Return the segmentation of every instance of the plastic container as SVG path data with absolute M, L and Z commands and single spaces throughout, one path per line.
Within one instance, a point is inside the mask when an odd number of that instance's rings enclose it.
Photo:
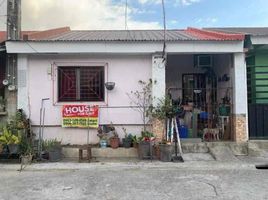
M 187 127 L 182 125 L 182 126 L 179 127 L 179 132 L 180 138 L 188 138 L 188 128 Z
M 188 138 L 193 138 L 193 129 L 188 129 Z
M 228 105 L 221 105 L 219 108 L 219 115 L 222 116 L 229 116 L 230 114 L 230 106 Z
M 106 148 L 108 144 L 106 140 L 100 140 L 100 147 L 102 148 Z
M 200 119 L 204 119 L 205 120 L 209 118 L 209 116 L 208 112 L 201 112 L 200 115 Z

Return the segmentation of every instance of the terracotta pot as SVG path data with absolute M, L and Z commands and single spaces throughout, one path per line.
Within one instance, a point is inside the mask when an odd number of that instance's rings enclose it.
M 137 149 L 138 149 L 138 143 L 137 142 L 133 142 L 133 147 Z
M 110 144 L 111 148 L 115 149 L 119 147 L 120 142 L 119 138 L 115 138 L 117 137 L 113 138 L 110 138 Z

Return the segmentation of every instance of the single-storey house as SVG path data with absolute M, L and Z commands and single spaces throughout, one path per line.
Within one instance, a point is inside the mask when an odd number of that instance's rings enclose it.
M 17 54 L 17 108 L 22 108 L 30 119 L 34 130 L 37 134 L 39 126 L 41 99 L 49 99 L 43 103 L 45 108 L 44 138 L 58 138 L 65 144 L 86 144 L 87 129 L 79 128 L 62 128 L 62 107 L 68 105 L 99 105 L 99 124 L 103 125 L 113 123 L 122 138 L 123 134 L 122 126 L 130 133 L 140 134 L 142 127 L 142 120 L 139 113 L 134 109 L 128 94 L 136 90 L 140 90 L 139 80 L 146 81 L 153 79 L 152 93 L 154 97 L 154 104 L 168 93 L 175 100 L 179 100 L 185 111 L 185 115 L 182 121 L 188 128 L 189 137 L 199 137 L 202 130 L 207 127 L 221 129 L 221 139 L 240 142 L 246 142 L 249 138 L 247 121 L 248 121 L 247 73 L 246 69 L 244 41 L 245 37 L 243 33 L 229 33 L 217 31 L 192 28 L 177 30 L 120 30 L 78 31 L 62 28 L 25 35 L 22 40 L 5 42 L 7 54 Z M 89 143 L 98 143 L 98 138 L 96 129 L 90 129 Z M 153 130 L 156 135 L 161 135 L 161 124 L 152 122 Z M 114 89 L 108 90 L 104 85 L 108 82 L 116 83 Z

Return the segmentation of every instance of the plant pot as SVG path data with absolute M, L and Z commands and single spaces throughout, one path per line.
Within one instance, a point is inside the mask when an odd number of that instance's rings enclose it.
M 148 159 L 150 156 L 150 142 L 146 141 L 141 141 L 138 146 L 138 155 L 140 159 Z
M 54 162 L 60 161 L 62 158 L 62 149 L 61 147 L 58 147 L 51 149 L 48 151 L 49 155 L 49 161 Z
M 105 140 L 100 140 L 100 147 L 102 148 L 106 148 L 107 146 L 107 141 Z
M 0 146 L 0 155 L 3 151 L 4 147 L 1 143 Z
M 157 145 L 155 145 L 153 149 L 154 149 L 154 157 L 158 160 L 160 160 L 160 147 Z
M 5 144 L 3 145 L 2 146 L 2 152 L 0 153 L 4 154 L 8 154 L 9 152 L 8 147 L 9 146 Z
M 138 143 L 137 142 L 133 142 L 133 147 L 137 149 L 138 149 Z
M 47 160 L 49 160 L 49 152 L 47 151 L 42 151 L 41 154 L 41 158 Z
M 116 137 L 112 138 L 110 138 L 110 144 L 111 148 L 115 149 L 119 147 L 120 141 L 120 139 Z
M 9 154 L 18 154 L 19 150 L 19 145 L 17 144 L 9 144 L 8 146 Z
M 123 147 L 128 148 L 130 148 L 132 144 L 132 139 L 124 138 L 123 138 L 122 142 L 123 140 Z
M 173 148 L 173 146 L 169 144 L 159 144 L 160 152 L 160 160 L 164 162 L 171 162 L 172 158 Z

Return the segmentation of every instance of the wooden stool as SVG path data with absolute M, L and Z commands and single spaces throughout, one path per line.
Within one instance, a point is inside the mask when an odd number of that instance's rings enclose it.
M 79 148 L 79 162 L 84 161 L 88 161 L 89 163 L 92 157 L 91 146 L 92 145 L 85 145 L 87 146 L 83 146 Z M 87 152 L 87 153 L 86 157 L 83 157 L 83 150 L 86 150 Z

